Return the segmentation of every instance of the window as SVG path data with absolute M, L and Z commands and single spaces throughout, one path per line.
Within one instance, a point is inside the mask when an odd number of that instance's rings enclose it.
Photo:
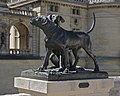
M 75 9 L 71 10 L 73 11 L 73 14 L 75 14 Z
M 20 37 L 19 39 L 20 35 L 16 27 L 14 26 L 12 26 L 10 30 L 10 49 L 19 49 L 20 47 Z
M 49 7 L 49 11 L 56 12 L 58 12 L 59 7 L 58 6 L 50 5 Z
M 72 14 L 76 15 L 80 15 L 80 10 L 78 9 L 72 9 Z
M 77 9 L 76 11 L 76 15 L 80 15 L 80 10 Z
M 72 16 L 70 20 L 70 25 L 71 29 L 76 30 L 80 30 L 81 26 L 81 24 L 80 20 L 81 22 L 80 17 L 74 16 Z
M 76 17 L 74 20 L 74 24 L 77 25 L 79 24 L 78 19 Z

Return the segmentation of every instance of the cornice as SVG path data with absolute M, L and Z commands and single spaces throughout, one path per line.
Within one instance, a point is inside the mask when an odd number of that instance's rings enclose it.
M 10 3 L 7 5 L 11 8 L 16 8 L 21 6 L 25 6 L 25 5 L 38 1 L 48 4 L 56 5 L 61 6 L 70 7 L 77 8 L 86 9 L 89 8 L 87 9 L 101 8 L 119 8 L 120 7 L 120 3 L 119 2 L 115 3 L 116 2 L 108 3 L 100 3 L 88 4 L 88 5 L 85 3 L 80 2 L 76 2 L 65 0 L 24 0 L 16 2 L 12 3 Z
M 44 3 L 56 5 L 64 6 L 68 7 L 81 8 L 86 9 L 87 7 L 87 5 L 83 3 L 78 2 L 80 3 L 66 0 L 23 0 L 21 1 L 16 2 L 12 3 L 10 3 L 7 5 L 11 8 L 16 8 L 21 6 L 25 6 L 27 4 L 34 3 L 32 2 L 40 1 Z
M 120 3 L 100 3 L 102 4 L 98 3 L 100 4 L 92 4 L 88 5 L 88 9 L 92 9 L 101 8 L 120 8 Z
M 51 0 L 44 0 L 41 2 L 48 4 L 62 6 L 69 7 L 78 8 L 87 9 L 87 5 L 86 4 L 82 4 L 78 3 L 77 5 L 77 3 L 69 2 L 64 2 L 67 0 L 61 0 L 63 1 L 59 0 L 53 0 L 55 1 Z
M 6 4 L 11 8 L 15 8 L 29 4 L 35 2 L 39 0 L 23 0 L 21 1 L 20 1 L 15 2 L 11 3 Z

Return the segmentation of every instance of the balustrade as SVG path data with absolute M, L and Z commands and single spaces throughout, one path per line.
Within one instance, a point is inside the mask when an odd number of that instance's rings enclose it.
M 0 2 L 8 3 L 7 2 L 7 0 L 0 0 Z
M 66 1 L 70 2 L 81 3 L 88 3 L 88 0 L 66 0 Z M 64 0 L 63 0 L 63 1 L 64 1 Z
M 100 3 L 107 3 L 116 2 L 116 0 L 89 0 L 89 4 Z
M 10 9 L 10 13 L 18 15 L 31 16 L 37 16 L 37 13 L 33 11 L 24 10 L 14 9 Z
M 30 50 L 28 49 L 9 49 L 9 54 L 30 54 Z

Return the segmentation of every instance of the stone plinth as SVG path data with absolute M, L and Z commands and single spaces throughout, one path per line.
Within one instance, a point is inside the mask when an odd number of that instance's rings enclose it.
M 114 87 L 111 89 L 110 94 L 109 96 L 120 96 L 120 76 L 114 76 L 109 78 L 113 78 L 114 80 Z
M 101 71 L 97 72 L 96 72 L 89 70 L 81 70 L 81 68 L 77 68 L 78 71 L 76 72 L 77 71 L 64 72 L 60 72 L 56 69 L 52 70 L 54 69 L 48 69 L 44 71 L 39 71 L 39 70 L 37 71 L 32 69 L 26 70 L 21 72 L 21 77 L 36 79 L 42 80 L 53 81 L 61 81 L 65 80 L 63 81 L 68 80 L 76 80 L 91 79 L 104 79 L 108 78 L 108 73 L 106 72 Z
M 113 79 L 97 79 L 81 80 L 76 80 L 60 81 L 47 81 L 35 79 L 26 78 L 20 77 L 16 77 L 14 82 L 14 86 L 18 88 L 19 92 L 24 93 L 30 94 L 32 96 L 109 96 L 109 92 L 110 90 L 114 85 Z

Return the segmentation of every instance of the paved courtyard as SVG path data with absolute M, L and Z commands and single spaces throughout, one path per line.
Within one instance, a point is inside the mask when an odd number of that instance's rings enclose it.
M 29 69 L 37 68 L 41 65 L 42 61 L 40 60 L 0 60 L 0 96 L 2 95 L 9 94 L 17 93 L 17 89 L 15 88 L 14 87 L 14 77 L 16 77 L 20 76 L 21 71 Z

